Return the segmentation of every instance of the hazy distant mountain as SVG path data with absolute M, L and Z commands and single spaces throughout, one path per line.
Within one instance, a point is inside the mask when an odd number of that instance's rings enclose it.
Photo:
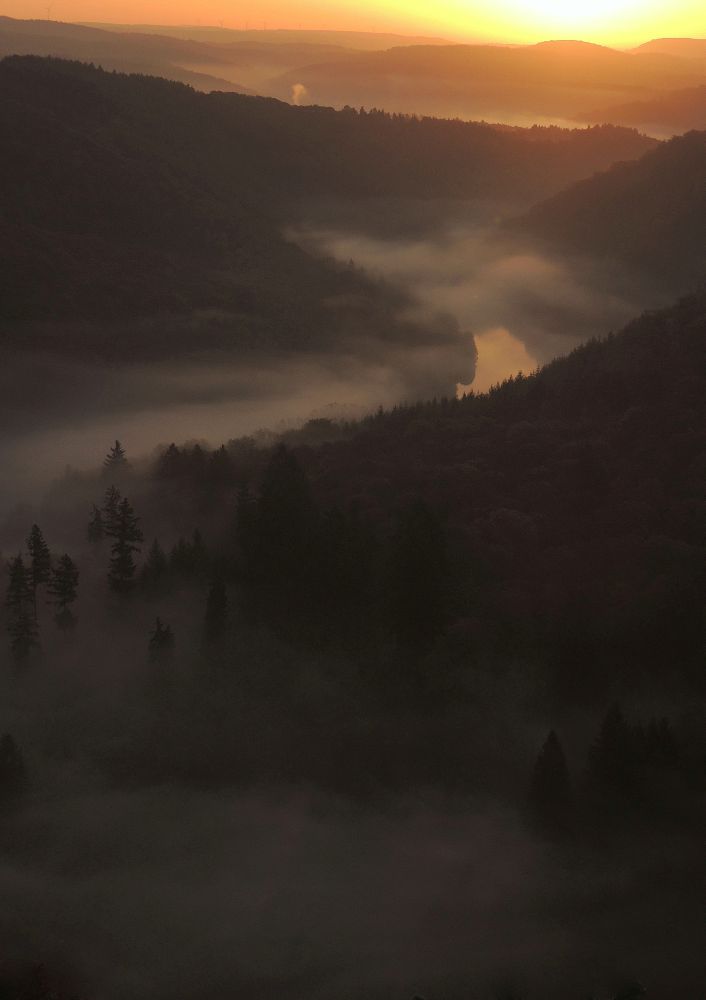
M 340 39 L 333 43 L 312 41 L 305 32 L 301 38 L 278 32 L 231 32 L 218 29 L 179 33 L 168 29 L 107 26 L 92 26 L 44 20 L 22 20 L 0 17 L 0 55 L 29 54 L 75 59 L 126 72 L 141 72 L 187 83 L 202 91 L 218 90 L 247 93 L 255 91 L 273 76 L 322 59 L 337 61 L 353 54 L 353 49 L 343 47 Z
M 675 138 L 634 162 L 617 164 L 607 171 L 581 182 L 532 209 L 519 224 L 523 230 L 557 246 L 622 262 L 676 289 L 685 290 L 706 278 L 706 132 L 700 131 Z
M 669 133 L 673 134 L 690 130 L 706 129 L 706 84 L 699 87 L 675 91 L 658 96 L 651 100 L 632 102 L 600 109 L 581 116 L 583 120 L 590 122 L 610 123 L 637 128 L 655 133 Z
M 633 51 L 637 53 L 660 53 L 683 58 L 706 59 L 706 39 L 690 38 L 662 38 L 652 40 L 637 47 Z
M 448 39 L 431 37 L 379 32 L 338 31 L 301 29 L 297 30 L 283 29 L 248 29 L 242 30 L 211 26 L 185 25 L 181 26 L 128 24 L 121 25 L 90 21 L 90 26 L 108 31 L 150 33 L 186 39 L 223 43 L 243 43 L 338 47 L 368 51 L 384 50 L 395 46 L 416 45 L 449 45 Z
M 287 99 L 295 85 L 301 86 L 305 101 L 337 105 L 376 106 L 389 110 L 504 121 L 562 117 L 569 118 L 610 102 L 621 102 L 628 93 L 635 98 L 654 96 L 656 90 L 677 89 L 706 83 L 706 65 L 694 60 L 683 60 L 659 53 L 631 54 L 581 42 L 561 41 L 523 47 L 491 46 L 487 45 L 425 46 L 396 48 L 386 52 L 360 53 L 340 64 L 324 61 L 291 71 L 271 81 L 266 91 Z
M 246 93 L 252 92 L 234 79 L 233 69 L 238 57 L 202 43 L 182 41 L 166 37 L 116 34 L 74 24 L 50 21 L 29 21 L 0 17 L 0 56 L 15 55 L 36 55 L 75 59 L 100 65 L 106 69 L 160 76 L 185 83 L 203 91 L 218 90 Z

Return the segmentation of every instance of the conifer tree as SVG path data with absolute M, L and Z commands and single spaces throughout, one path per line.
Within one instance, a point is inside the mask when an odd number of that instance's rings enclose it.
M 157 463 L 157 475 L 161 478 L 176 478 L 183 472 L 184 464 L 184 458 L 183 454 L 173 442 L 160 457 Z
M 228 609 L 228 601 L 226 587 L 222 577 L 218 574 L 213 577 L 208 593 L 204 625 L 204 639 L 206 643 L 212 643 L 218 641 L 224 634 L 226 625 Z
M 27 775 L 23 757 L 13 737 L 9 734 L 4 734 L 0 739 L 0 801 L 7 802 L 17 798 L 26 789 L 27 781 Z
M 665 717 L 658 721 L 653 718 L 649 723 L 646 734 L 646 758 L 649 765 L 665 768 L 675 768 L 679 762 L 679 748 L 671 726 Z
M 211 482 L 217 485 L 223 485 L 232 481 L 233 473 L 233 462 L 225 446 L 221 445 L 222 446 L 211 454 L 208 471 L 208 476 Z
M 173 650 L 175 638 L 173 631 L 170 625 L 165 625 L 157 616 L 154 630 L 151 632 L 149 642 L 149 652 L 150 658 L 154 661 L 164 660 Z
M 30 556 L 30 564 L 29 571 L 36 616 L 37 589 L 48 583 L 51 571 L 51 556 L 48 546 L 38 525 L 34 524 L 31 529 L 27 542 L 28 551 Z
M 141 573 L 142 581 L 149 586 L 156 586 L 162 581 L 168 570 L 168 562 L 167 557 L 159 541 L 155 539 L 150 547 L 146 560 Z
M 209 555 L 201 534 L 197 528 L 193 533 L 191 540 L 180 537 L 170 553 L 169 561 L 170 567 L 173 571 L 187 575 L 195 575 L 208 569 Z
M 564 753 L 556 733 L 551 731 L 538 756 L 533 772 L 529 798 L 529 805 L 532 821 L 542 832 L 554 835 L 562 835 L 570 831 L 572 799 L 569 775 Z
M 6 605 L 8 612 L 8 630 L 11 640 L 11 648 L 17 664 L 25 664 L 33 648 L 38 647 L 38 628 L 35 610 L 35 603 L 30 571 L 26 567 L 22 556 L 18 555 L 9 564 L 9 580 L 6 598 Z
M 88 524 L 87 533 L 88 540 L 93 544 L 98 544 L 105 537 L 105 528 L 103 511 L 93 503 L 91 516 Z
M 114 444 L 110 449 L 104 460 L 104 469 L 106 473 L 122 472 L 128 468 L 128 464 L 124 448 L 122 446 L 120 441 L 116 440 Z
M 64 630 L 70 629 L 77 623 L 71 607 L 76 600 L 79 576 L 78 568 L 68 554 L 64 554 L 53 568 L 48 588 L 55 610 L 55 621 L 58 627 Z
M 121 492 L 112 484 L 105 492 L 101 511 L 103 532 L 107 536 L 112 537 L 111 533 L 118 516 L 118 509 L 121 499 Z
M 140 551 L 140 544 L 144 538 L 138 520 L 127 498 L 123 498 L 118 505 L 115 517 L 106 533 L 112 538 L 111 555 L 108 579 L 111 589 L 117 593 L 127 594 L 134 586 L 136 569 L 134 554 Z
M 635 784 L 635 770 L 634 735 L 620 707 L 616 705 L 610 709 L 603 721 L 599 735 L 589 752 L 589 767 L 591 775 L 596 785 L 605 792 L 621 798 L 633 793 Z

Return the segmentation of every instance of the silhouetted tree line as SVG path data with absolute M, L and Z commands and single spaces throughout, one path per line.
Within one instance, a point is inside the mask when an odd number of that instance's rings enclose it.
M 619 706 L 615 704 L 602 720 L 598 735 L 590 746 L 584 771 L 572 781 L 563 748 L 556 733 L 550 732 L 538 755 L 532 775 L 528 800 L 528 813 L 533 826 L 542 833 L 559 838 L 574 836 L 582 829 L 649 816 L 652 821 L 659 817 L 668 819 L 675 803 L 684 799 L 691 780 L 691 764 L 682 753 L 670 722 L 665 718 L 651 718 L 646 725 L 640 720 L 630 722 Z
M 400 647 L 424 649 L 452 639 L 459 657 L 519 658 L 537 665 L 559 699 L 594 700 L 615 681 L 629 689 L 637 676 L 663 673 L 668 662 L 676 678 L 700 687 L 706 634 L 703 595 L 706 590 L 702 486 L 706 385 L 704 297 L 695 297 L 665 312 L 645 315 L 619 335 L 592 342 L 532 375 L 518 374 L 487 393 L 396 407 L 345 427 L 317 428 L 313 445 L 307 428 L 287 434 L 287 445 L 268 452 L 244 438 L 216 451 L 172 445 L 156 463 L 157 479 L 216 517 L 235 503 L 233 540 L 219 542 L 226 574 L 239 584 L 246 613 L 254 620 L 298 627 L 315 641 L 353 636 L 377 646 L 392 634 Z
M 39 525 L 34 524 L 27 539 L 27 558 L 21 553 L 10 560 L 8 567 L 8 580 L 5 601 L 7 616 L 7 631 L 10 637 L 12 654 L 18 665 L 26 664 L 33 650 L 39 649 L 40 642 L 39 601 L 40 596 L 54 608 L 54 620 L 57 627 L 65 632 L 76 625 L 76 618 L 72 609 L 78 595 L 79 570 L 68 554 L 53 558 Z
M 117 594 L 125 595 L 131 592 L 136 584 L 137 567 L 135 556 L 141 552 L 141 547 L 144 537 L 134 510 L 129 500 L 121 495 L 120 490 L 112 484 L 106 489 L 101 507 L 93 505 L 87 531 L 88 539 L 95 545 L 99 545 L 105 537 L 110 542 L 110 554 L 107 578 L 110 589 Z M 113 451 L 106 461 L 106 470 L 111 471 L 124 466 L 126 460 L 121 448 L 118 456 Z M 116 442 L 116 448 L 120 448 L 119 442 Z
M 242 481 L 247 470 L 223 448 L 209 454 L 199 446 L 183 450 L 171 445 L 157 461 L 156 477 L 185 485 L 194 480 L 211 484 L 215 497 L 227 497 L 230 491 L 218 492 L 223 485 L 236 488 L 231 540 L 219 559 L 220 571 L 237 584 L 246 618 L 312 641 L 342 645 L 374 644 L 388 635 L 407 651 L 424 651 L 432 646 L 448 622 L 451 591 L 443 520 L 425 503 L 410 503 L 398 512 L 396 522 L 385 535 L 379 532 L 357 506 L 322 508 L 315 500 L 306 472 L 292 450 L 282 444 L 274 448 L 265 464 L 260 456 L 260 483 L 255 494 Z M 211 571 L 213 564 L 198 531 L 190 541 L 180 539 L 167 557 L 159 541 L 154 541 L 141 576 L 150 586 L 182 572 L 193 576 Z

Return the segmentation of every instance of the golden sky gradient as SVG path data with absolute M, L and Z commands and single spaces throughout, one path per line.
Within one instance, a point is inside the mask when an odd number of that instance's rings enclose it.
M 316 28 L 412 32 L 438 35 L 459 40 L 485 40 L 529 43 L 550 38 L 577 38 L 617 46 L 630 46 L 655 37 L 706 37 L 706 3 L 702 0 L 432 0 L 334 0 L 313 2 L 290 0 L 103 0 L 5 0 L 1 13 L 17 18 L 50 18 L 65 21 L 105 21 L 128 23 L 221 25 L 234 28 Z

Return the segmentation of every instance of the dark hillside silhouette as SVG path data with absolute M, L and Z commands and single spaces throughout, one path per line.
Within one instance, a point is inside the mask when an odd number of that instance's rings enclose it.
M 518 655 L 540 665 L 558 699 L 592 698 L 618 684 L 632 690 L 642 676 L 699 685 L 704 637 L 703 451 L 706 420 L 706 300 L 702 295 L 637 320 L 618 335 L 590 343 L 532 375 L 519 375 L 483 395 L 403 406 L 341 429 L 332 425 L 329 443 L 307 443 L 307 429 L 287 435 L 288 452 L 248 451 L 243 441 L 228 446 L 233 462 L 221 482 L 211 481 L 205 501 L 218 519 L 240 481 L 263 483 L 257 504 L 245 493 L 239 502 L 232 570 L 261 618 L 277 626 L 284 608 L 317 633 L 318 594 L 326 594 L 327 620 L 341 623 L 336 632 L 345 643 L 362 612 L 344 585 L 347 520 L 323 515 L 356 506 L 358 522 L 371 526 L 359 536 L 356 549 L 373 585 L 356 587 L 371 638 L 381 629 L 405 650 L 431 649 L 445 633 L 490 656 Z M 158 469 L 157 491 L 166 483 L 188 496 L 203 479 L 203 456 L 172 447 Z
M 518 228 L 547 242 L 553 247 L 568 249 L 577 254 L 596 255 L 629 265 L 650 278 L 686 291 L 706 277 L 706 130 L 677 137 L 633 163 L 620 163 L 605 172 L 583 181 L 535 207 L 520 221 Z
M 311 297 L 366 292 L 363 281 L 337 276 L 282 239 L 277 230 L 298 199 L 314 196 L 494 197 L 544 195 L 619 158 L 639 155 L 655 143 L 632 132 L 610 128 L 571 132 L 556 130 L 505 131 L 487 126 L 293 107 L 273 101 L 222 94 L 205 95 L 159 79 L 111 74 L 82 65 L 27 57 L 0 62 L 3 97 L 0 121 L 6 140 L 0 172 L 4 202 L 2 311 L 5 319 L 96 317 L 220 307 L 247 314 L 297 313 L 314 308 Z

